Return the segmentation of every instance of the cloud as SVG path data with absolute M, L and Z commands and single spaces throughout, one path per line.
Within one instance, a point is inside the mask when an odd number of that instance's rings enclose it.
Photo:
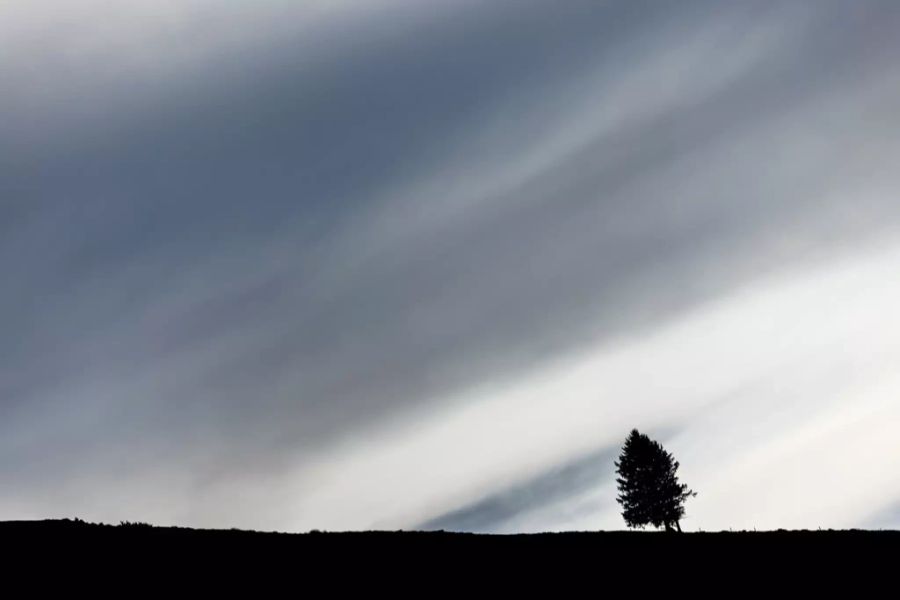
M 442 530 L 475 532 L 480 533 L 523 532 L 516 520 L 520 516 L 565 502 L 570 502 L 572 498 L 596 487 L 598 482 L 615 478 L 613 464 L 618 455 L 619 448 L 612 447 L 574 460 L 568 464 L 556 466 L 524 483 L 502 490 L 469 505 L 436 517 L 413 528 L 419 530 Z
M 878 512 L 869 522 L 865 524 L 865 528 L 880 529 L 900 529 L 900 505 L 894 504 L 886 509 Z
M 445 515 L 470 518 L 472 510 L 497 516 L 493 526 L 505 531 L 503 519 L 516 514 L 516 529 L 621 527 L 610 479 L 599 477 L 593 490 L 574 485 L 569 499 L 558 489 L 544 499 L 553 506 L 541 507 L 541 493 L 532 505 L 525 499 L 553 470 L 583 455 L 586 472 L 590 461 L 621 441 L 635 424 L 661 438 L 682 463 L 682 478 L 701 494 L 689 507 L 689 526 L 710 529 L 733 527 L 846 526 L 897 492 L 889 460 L 897 447 L 891 432 L 897 415 L 891 392 L 897 388 L 891 368 L 897 357 L 897 330 L 881 317 L 899 293 L 886 274 L 898 265 L 897 246 L 872 249 L 868 255 L 773 279 L 720 300 L 626 343 L 617 342 L 445 402 L 442 409 L 426 417 L 410 413 L 401 422 L 368 429 L 309 455 L 306 467 L 290 473 L 296 507 L 286 506 L 298 528 L 311 527 L 312 516 L 329 527 L 408 526 Z M 584 516 L 576 509 L 589 500 L 596 510 Z M 609 468 L 609 461 L 597 457 L 596 473 Z M 526 508 L 508 507 L 515 496 Z M 675 427 L 678 434 L 657 434 Z
M 799 407 L 795 428 L 821 415 L 810 409 L 818 375 L 848 361 L 831 338 L 820 346 L 760 345 L 751 353 L 717 356 L 702 327 L 719 327 L 735 340 L 759 339 L 742 322 L 767 323 L 739 294 L 771 285 L 776 274 L 822 278 L 853 257 L 880 264 L 870 248 L 889 248 L 900 223 L 892 158 L 899 151 L 893 109 L 900 92 L 894 35 L 898 12 L 888 3 L 775 3 L 741 7 L 701 1 L 670 7 L 650 2 L 568 2 L 439 3 L 435 13 L 409 2 L 320 4 L 272 2 L 230 9 L 197 0 L 186 3 L 137 3 L 105 20 L 106 2 L 73 2 L 50 15 L 46 3 L 6 3 L 4 55 L 0 75 L 16 92 L 0 102 L 0 260 L 5 292 L 0 300 L 3 484 L 17 490 L 0 509 L 8 516 L 75 509 L 91 517 L 273 527 L 410 526 L 479 501 L 616 442 L 619 430 L 660 410 L 653 423 L 707 439 L 685 421 L 724 401 L 721 418 L 738 434 L 767 419 L 763 408 L 742 422 L 743 410 L 777 401 Z M 502 437 L 486 425 L 507 419 L 516 435 L 542 440 L 540 447 L 516 443 L 487 466 L 454 454 L 456 441 L 474 436 L 485 452 Z M 788 399 L 759 384 L 731 404 L 725 401 L 738 380 L 766 381 L 807 362 L 813 366 Z M 843 300 L 796 330 L 798 339 L 836 331 L 858 298 L 841 286 Z M 850 522 L 876 502 L 869 495 L 850 508 L 828 507 L 816 515 Z M 772 304 L 777 341 L 805 305 Z M 736 519 L 724 492 L 703 509 L 712 525 Z M 896 291 L 886 282 L 864 279 L 860 303 Z M 665 388 L 682 390 L 671 406 L 644 365 L 663 365 Z M 694 458 L 710 489 L 718 475 L 701 447 Z M 553 366 L 571 362 L 600 370 L 611 382 Z M 516 527 L 568 522 L 540 510 Z M 703 360 L 718 359 L 713 384 L 697 383 Z M 595 389 L 610 386 L 623 392 L 594 410 Z M 432 462 L 455 474 L 436 483 L 422 474 Z M 692 324 L 662 347 L 651 343 L 680 323 Z M 48 489 L 69 490 L 57 502 L 37 501 Z M 848 382 L 841 403 L 864 391 Z M 520 379 L 547 396 L 520 392 Z M 420 440 L 404 428 L 434 433 Z

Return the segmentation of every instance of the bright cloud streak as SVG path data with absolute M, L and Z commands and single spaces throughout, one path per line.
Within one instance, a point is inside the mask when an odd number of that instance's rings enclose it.
M 469 502 L 497 488 L 510 485 L 596 447 L 619 444 L 631 426 L 652 430 L 673 422 L 681 431 L 671 442 L 683 465 L 683 477 L 703 493 L 691 508 L 691 528 L 852 526 L 856 515 L 874 508 L 862 499 L 895 497 L 900 490 L 900 475 L 890 468 L 892 457 L 900 453 L 898 383 L 895 365 L 900 361 L 900 317 L 890 316 L 900 299 L 900 285 L 889 276 L 900 269 L 900 247 L 896 246 L 767 282 L 722 299 L 655 332 L 586 353 L 514 381 L 443 403 L 448 409 L 425 420 L 413 419 L 406 427 L 361 434 L 341 447 L 325 449 L 309 472 L 300 472 L 297 490 L 297 529 L 312 528 L 317 521 L 334 528 L 402 527 L 453 508 L 463 490 Z M 556 527 L 596 528 L 596 515 L 587 520 L 557 523 Z M 605 516 L 604 527 L 620 527 L 617 516 Z M 518 526 L 538 530 L 547 524 L 519 521 Z M 340 475 L 329 482 L 329 471 Z

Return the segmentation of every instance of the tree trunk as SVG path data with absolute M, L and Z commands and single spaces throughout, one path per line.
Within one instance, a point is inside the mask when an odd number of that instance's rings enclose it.
M 680 522 L 678 521 L 675 522 L 677 529 L 677 531 L 680 533 L 682 533 L 682 530 L 680 526 Z

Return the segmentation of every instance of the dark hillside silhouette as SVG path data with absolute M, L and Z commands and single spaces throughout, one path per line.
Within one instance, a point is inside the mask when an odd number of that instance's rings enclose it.
M 31 581 L 42 584 L 49 578 L 72 587 L 123 576 L 127 595 L 151 582 L 168 579 L 201 581 L 204 588 L 232 587 L 242 577 L 256 585 L 282 588 L 291 583 L 309 594 L 318 595 L 318 589 L 334 592 L 357 586 L 363 590 L 387 586 L 393 591 L 415 584 L 416 596 L 433 595 L 454 584 L 481 591 L 487 581 L 507 588 L 525 585 L 533 592 L 536 581 L 551 581 L 558 596 L 566 586 L 583 587 L 585 580 L 609 579 L 608 586 L 639 583 L 642 591 L 655 584 L 670 584 L 673 578 L 689 573 L 708 582 L 731 575 L 716 596 L 734 589 L 735 582 L 746 580 L 770 581 L 786 575 L 809 582 L 827 580 L 825 573 L 850 573 L 854 564 L 872 575 L 893 573 L 900 546 L 900 531 L 799 531 L 690 533 L 673 535 L 662 532 L 625 531 L 492 535 L 408 531 L 314 532 L 302 534 L 271 533 L 240 530 L 202 530 L 131 523 L 115 526 L 63 520 L 59 521 L 0 522 L 0 532 L 7 577 L 19 572 L 12 564 L 35 568 L 39 577 Z M 640 578 L 621 580 L 622 573 L 640 572 Z M 75 576 L 60 579 L 62 568 L 73 569 Z

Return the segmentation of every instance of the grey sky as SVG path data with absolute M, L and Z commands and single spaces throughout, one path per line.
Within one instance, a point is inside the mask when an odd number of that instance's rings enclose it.
M 896 437 L 900 322 L 892 301 L 900 297 L 900 203 L 896 200 L 900 93 L 900 7 L 889 1 L 755 2 L 382 0 L 322 2 L 15 0 L 0 7 L 0 270 L 0 518 L 60 516 L 286 529 L 439 526 L 492 531 L 619 527 L 607 456 L 633 426 L 667 436 L 697 497 L 689 508 L 689 527 L 857 526 L 890 514 L 900 495 Z

